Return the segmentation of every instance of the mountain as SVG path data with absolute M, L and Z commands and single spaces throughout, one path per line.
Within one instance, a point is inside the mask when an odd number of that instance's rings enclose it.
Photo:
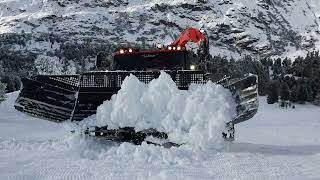
M 90 67 L 97 52 L 107 49 L 111 50 L 116 46 L 123 43 L 154 44 L 160 43 L 165 44 L 171 43 L 183 29 L 190 26 L 204 29 L 210 41 L 211 54 L 237 58 L 247 55 L 259 57 L 291 56 L 302 55 L 308 51 L 320 47 L 320 8 L 318 0 L 170 0 L 51 0 L 1 0 L 0 5 L 0 52 L 23 55 L 27 54 L 34 59 L 40 55 L 61 59 L 66 58 L 62 63 L 72 64 L 72 60 L 78 62 L 85 59 L 85 67 Z M 90 49 L 84 53 L 83 49 Z
M 316 15 L 316 17 L 320 18 L 320 1 L 316 0 L 311 0 L 307 1 L 309 2 L 312 8 Z

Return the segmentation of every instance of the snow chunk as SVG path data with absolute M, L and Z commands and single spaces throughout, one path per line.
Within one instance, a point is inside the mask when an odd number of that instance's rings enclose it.
M 131 75 L 125 79 L 118 94 L 114 95 L 110 101 L 105 101 L 102 105 L 98 107 L 96 117 L 98 126 L 108 126 L 109 129 L 116 129 L 120 127 L 135 127 L 136 131 L 145 129 L 154 128 L 159 131 L 168 133 L 169 140 L 176 143 L 185 143 L 200 147 L 205 147 L 209 146 L 214 148 L 223 141 L 221 133 L 225 127 L 225 123 L 230 122 L 234 114 L 234 101 L 230 92 L 221 86 L 210 82 L 203 85 L 192 84 L 188 91 L 179 90 L 174 82 L 168 74 L 162 72 L 158 79 L 155 79 L 148 84 L 139 81 L 137 77 Z

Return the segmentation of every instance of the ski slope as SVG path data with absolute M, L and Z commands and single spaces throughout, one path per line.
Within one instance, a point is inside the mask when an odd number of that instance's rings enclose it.
M 57 124 L 30 117 L 14 110 L 13 105 L 18 92 L 8 94 L 8 99 L 0 105 L 0 179 L 46 180 L 67 179 L 102 179 L 192 179 L 320 179 L 320 108 L 312 105 L 296 105 L 296 109 L 281 109 L 275 105 L 266 105 L 264 97 L 260 99 L 260 108 L 258 113 L 253 119 L 236 126 L 236 141 L 232 143 L 226 143 L 221 150 L 194 148 L 190 147 L 166 149 L 144 144 L 140 146 L 136 146 L 126 143 L 120 145 L 111 142 L 69 134 L 68 124 Z

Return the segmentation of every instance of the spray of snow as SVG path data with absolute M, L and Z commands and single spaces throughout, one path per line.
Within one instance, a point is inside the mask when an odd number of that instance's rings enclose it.
M 108 126 L 109 129 L 116 129 L 120 127 L 135 127 L 136 131 L 153 128 L 159 131 L 168 133 L 169 140 L 176 143 L 186 143 L 193 146 L 204 148 L 216 148 L 220 146 L 223 141 L 221 133 L 224 130 L 225 124 L 231 120 L 234 114 L 234 101 L 229 91 L 220 86 L 210 82 L 204 85 L 191 85 L 188 91 L 179 90 L 174 82 L 168 74 L 162 72 L 158 79 L 155 79 L 148 84 L 145 84 L 132 75 L 126 78 L 123 83 L 121 89 L 118 94 L 114 95 L 110 101 L 105 101 L 102 105 L 98 107 L 96 117 L 98 126 Z

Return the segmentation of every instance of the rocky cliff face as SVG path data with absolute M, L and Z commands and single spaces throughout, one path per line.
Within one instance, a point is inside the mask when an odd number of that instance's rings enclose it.
M 317 6 L 317 0 L 170 0 L 89 0 L 2 0 L 0 4 L 0 25 L 1 47 L 6 47 L 12 50 L 40 54 L 57 54 L 66 43 L 95 45 L 107 43 L 116 44 L 131 42 L 146 44 L 154 44 L 158 43 L 169 44 L 185 28 L 191 26 L 205 29 L 210 40 L 211 54 L 230 56 L 237 58 L 248 54 L 260 57 L 267 56 L 279 56 L 296 55 L 319 47 L 320 31 L 320 21 Z M 14 41 L 9 37 L 15 37 Z

